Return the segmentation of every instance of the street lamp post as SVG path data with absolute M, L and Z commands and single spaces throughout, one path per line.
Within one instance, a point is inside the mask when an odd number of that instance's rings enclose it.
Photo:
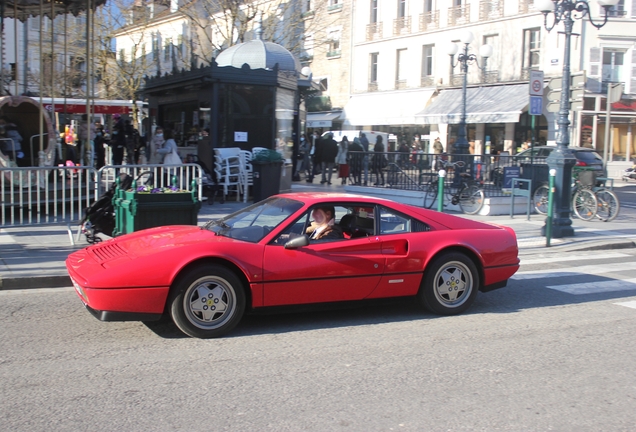
M 464 45 L 461 49 L 462 50 L 457 57 L 457 61 L 454 63 L 454 57 L 458 52 L 461 48 L 456 44 L 452 42 L 449 46 L 448 53 L 450 57 L 451 69 L 460 64 L 460 69 L 463 74 L 462 93 L 462 108 L 457 137 L 452 153 L 459 155 L 464 155 L 468 154 L 469 145 L 467 139 L 466 125 L 467 85 L 467 79 L 468 65 L 473 62 L 483 70 L 486 66 L 487 58 L 491 56 L 493 51 L 492 46 L 485 44 L 480 47 L 479 52 L 483 60 L 483 68 L 479 66 L 478 60 L 476 54 L 469 54 L 469 46 L 474 39 L 474 34 L 466 29 L 461 35 L 460 40 Z
M 550 169 L 556 169 L 555 216 L 552 228 L 552 237 L 560 238 L 574 235 L 574 230 L 571 225 L 570 212 L 572 169 L 576 162 L 575 158 L 569 146 L 570 142 L 569 133 L 569 107 L 571 75 L 570 70 L 570 44 L 573 27 L 574 19 L 584 19 L 586 15 L 593 26 L 599 29 L 607 23 L 609 9 L 617 4 L 619 0 L 598 0 L 599 5 L 603 7 L 605 12 L 602 23 L 598 23 L 593 20 L 590 13 L 590 4 L 585 0 L 536 0 L 534 6 L 544 14 L 544 26 L 549 33 L 560 21 L 564 23 L 565 33 L 565 40 L 560 108 L 558 115 L 557 147 L 549 156 L 546 161 Z M 552 15 L 552 23 L 548 24 L 548 15 Z M 546 225 L 542 229 L 542 234 L 545 235 Z

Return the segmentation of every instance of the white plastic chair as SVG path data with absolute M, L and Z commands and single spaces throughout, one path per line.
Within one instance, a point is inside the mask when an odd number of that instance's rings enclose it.
M 244 176 L 241 166 L 240 149 L 236 148 L 224 148 L 222 149 L 215 149 L 215 172 L 217 177 L 218 185 L 223 187 L 223 192 L 224 198 L 232 191 L 236 192 L 237 197 L 237 201 L 240 201 L 240 197 L 243 190 Z
M 240 150 L 240 164 L 242 177 L 243 195 L 243 201 L 246 203 L 249 195 L 249 187 L 253 185 L 253 167 L 251 163 L 252 157 L 252 152 L 244 150 Z

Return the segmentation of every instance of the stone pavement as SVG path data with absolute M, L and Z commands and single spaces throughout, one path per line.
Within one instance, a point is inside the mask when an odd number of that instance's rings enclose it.
M 0 289 L 20 289 L 70 286 L 70 280 L 66 272 L 64 262 L 69 254 L 88 245 L 82 235 L 77 241 L 77 225 L 69 227 L 62 225 L 43 225 L 39 226 L 0 228 Z M 460 214 L 458 216 L 510 226 L 516 231 L 521 256 L 532 254 L 561 252 L 575 250 L 598 250 L 634 247 L 636 240 L 636 214 L 623 211 L 616 220 L 608 223 L 597 221 L 584 222 L 574 218 L 575 237 L 551 240 L 551 247 L 546 248 L 546 239 L 540 235 L 541 228 L 544 224 L 545 216 L 533 215 L 528 221 L 525 215 L 518 215 L 513 218 L 506 216 L 471 216 Z M 199 216 L 199 224 L 224 216 L 249 204 L 229 200 L 222 204 L 217 201 L 212 205 L 203 203 Z M 313 190 L 343 192 L 343 187 L 339 185 L 325 185 L 297 182 L 292 184 L 292 191 L 297 192 Z

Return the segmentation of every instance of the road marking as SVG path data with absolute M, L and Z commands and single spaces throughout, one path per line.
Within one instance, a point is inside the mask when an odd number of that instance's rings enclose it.
M 575 295 L 579 295 L 611 292 L 636 290 L 636 278 L 630 279 L 605 281 L 563 285 L 559 285 L 545 286 L 547 288 Z M 635 305 L 636 308 L 636 302 L 633 302 Z
M 623 306 L 631 308 L 636 309 L 636 301 L 628 301 L 630 302 L 626 302 L 614 303 L 617 305 Z
M 590 255 L 589 253 L 585 255 L 562 255 L 559 257 L 549 257 L 533 259 L 529 259 L 521 258 L 521 265 L 531 265 L 548 263 L 552 263 L 572 261 L 581 261 L 590 259 Z M 625 257 L 634 255 L 625 254 L 625 253 L 610 252 L 608 253 L 604 253 L 602 257 L 604 259 L 609 259 Z
M 546 269 L 520 272 L 516 273 L 511 279 L 520 280 L 550 278 L 572 276 L 588 274 L 593 275 L 603 274 L 618 271 L 631 271 L 632 269 L 627 263 L 612 263 L 610 264 L 604 264 L 585 266 L 561 268 L 552 270 L 552 269 L 546 271 Z

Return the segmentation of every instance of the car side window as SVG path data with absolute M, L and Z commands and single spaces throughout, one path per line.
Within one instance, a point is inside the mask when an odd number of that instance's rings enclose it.
M 315 207 L 311 208 L 281 232 L 279 236 L 272 241 L 272 244 L 279 245 L 284 245 L 288 240 L 305 234 L 311 236 L 315 227 L 315 221 L 313 220 L 312 213 Z M 320 240 L 321 242 L 330 241 L 337 241 L 346 239 L 347 237 L 343 235 L 341 227 L 338 222 L 342 219 L 343 216 L 349 213 L 351 209 L 347 207 L 339 205 L 333 205 L 335 211 L 334 220 L 335 227 L 331 230 L 333 233 Z M 319 207 L 324 207 L 324 205 L 320 205 Z
M 418 232 L 429 231 L 430 227 L 426 224 L 422 222 L 384 207 L 380 207 L 380 234 L 395 234 L 411 232 Z

